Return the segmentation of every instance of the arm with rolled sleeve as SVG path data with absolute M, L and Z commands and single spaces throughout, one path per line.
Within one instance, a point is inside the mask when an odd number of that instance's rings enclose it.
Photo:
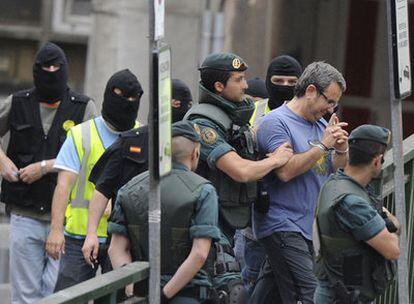
M 110 245 L 108 249 L 108 254 L 110 258 L 113 269 L 118 269 L 124 265 L 132 262 L 132 258 L 130 250 L 131 245 L 127 228 L 127 224 L 125 216 L 122 207 L 122 203 L 126 198 L 125 194 L 122 189 L 118 193 L 118 194 L 111 216 L 110 220 L 108 223 L 108 233 L 111 234 L 111 241 Z M 133 294 L 133 284 L 125 286 L 125 293 L 128 297 Z
M 348 195 L 338 203 L 335 209 L 336 218 L 339 224 L 344 231 L 352 233 L 352 234 L 356 240 L 363 241 L 372 247 L 385 258 L 391 260 L 399 259 L 399 238 L 397 234 L 388 232 L 383 219 L 377 211 L 367 202 L 355 195 Z
M 213 186 L 209 184 L 203 186 L 201 193 L 196 205 L 195 214 L 191 222 L 190 233 L 190 238 L 194 241 L 189 255 L 177 270 L 173 277 L 168 282 L 164 287 L 163 291 L 167 298 L 171 298 L 175 295 L 194 278 L 197 273 L 203 266 L 208 256 L 212 241 L 218 241 L 220 237 L 220 233 L 218 227 L 218 200 L 216 192 Z
M 224 137 L 225 135 L 218 132 L 218 126 L 210 127 L 214 124 L 208 124 L 204 121 L 195 121 L 200 125 L 202 140 L 201 156 L 207 163 L 210 169 L 215 170 L 219 169 L 225 173 L 237 182 L 244 183 L 258 180 L 264 176 L 272 170 L 285 164 L 291 155 L 291 150 L 284 145 L 280 149 L 276 149 L 269 154 L 266 158 L 256 161 L 245 159 L 238 155 L 234 148 L 225 141 Z M 203 133 L 207 127 L 215 130 L 216 138 L 214 142 L 210 143 L 206 143 L 203 139 Z

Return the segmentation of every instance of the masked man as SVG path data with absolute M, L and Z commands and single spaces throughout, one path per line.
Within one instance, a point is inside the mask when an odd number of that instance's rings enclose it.
M 11 214 L 10 225 L 10 253 L 11 293 L 12 303 L 32 303 L 52 293 L 55 285 L 58 271 L 58 263 L 47 257 L 45 250 L 46 236 L 49 232 L 50 226 L 50 213 L 53 193 L 56 183 L 56 173 L 53 173 L 53 166 L 58 152 L 66 137 L 66 132 L 73 126 L 95 116 L 96 110 L 94 103 L 89 97 L 74 92 L 67 86 L 68 72 L 68 64 L 63 50 L 53 43 L 48 42 L 37 53 L 33 67 L 34 88 L 13 94 L 1 103 L 0 116 L 0 135 L 4 136 L 6 132 L 10 130 L 10 139 L 6 155 L 0 148 L 1 173 L 3 178 L 2 185 L 1 200 L 6 203 L 6 211 Z
M 111 268 L 106 263 L 107 245 L 106 247 L 108 211 L 100 220 L 97 233 L 102 246 L 92 267 L 86 263 L 81 250 L 87 231 L 88 212 L 89 202 L 94 191 L 94 186 L 88 179 L 91 171 L 97 161 L 104 152 L 118 137 L 120 133 L 133 128 L 136 124 L 137 113 L 142 92 L 141 86 L 134 74 L 127 69 L 115 73 L 108 81 L 104 95 L 102 110 L 102 115 L 92 120 L 87 121 L 71 130 L 56 159 L 55 167 L 58 171 L 58 183 L 53 197 L 51 230 L 47 242 L 47 251 L 52 258 L 56 259 L 60 258 L 60 266 L 58 278 L 55 289 L 57 291 L 91 278 L 95 275 L 99 263 L 102 267 L 104 272 Z M 65 220 L 65 229 L 62 228 Z
M 296 59 L 288 55 L 282 55 L 273 59 L 268 66 L 265 82 L 269 98 L 258 101 L 256 104 L 255 110 L 250 121 L 252 125 L 257 125 L 260 119 L 270 111 L 277 108 L 287 101 L 290 101 L 294 95 L 294 88 L 302 72 L 302 66 Z
M 179 79 L 172 79 L 172 100 L 171 104 L 172 108 L 172 123 L 182 120 L 187 111 L 191 108 L 193 104 L 193 100 L 191 92 L 187 85 Z

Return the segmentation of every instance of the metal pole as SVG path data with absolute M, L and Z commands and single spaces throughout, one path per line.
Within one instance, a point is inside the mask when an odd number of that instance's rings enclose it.
M 155 138 L 156 140 L 154 115 L 155 103 L 159 101 L 154 100 L 153 88 L 154 89 L 153 55 L 153 51 L 157 48 L 157 43 L 154 39 L 155 22 L 154 0 L 149 0 L 149 74 L 149 90 L 150 94 L 149 99 L 149 166 L 150 188 L 148 199 L 148 210 L 149 252 L 150 273 L 149 282 L 149 303 L 154 304 L 160 303 L 160 221 L 161 217 L 160 206 L 160 184 L 155 171 L 156 169 L 155 162 L 157 162 L 156 155 L 158 155 L 155 150 Z
M 392 13 L 391 0 L 387 0 L 388 38 L 389 75 L 391 114 L 392 136 L 393 160 L 395 169 L 394 172 L 394 197 L 396 213 L 397 218 L 401 221 L 402 227 L 400 238 L 400 257 L 398 261 L 398 299 L 400 304 L 409 303 L 408 284 L 408 255 L 406 235 L 406 210 L 405 195 L 404 172 L 403 154 L 402 147 L 402 112 L 401 99 L 396 98 L 394 82 L 394 70 L 392 30 Z

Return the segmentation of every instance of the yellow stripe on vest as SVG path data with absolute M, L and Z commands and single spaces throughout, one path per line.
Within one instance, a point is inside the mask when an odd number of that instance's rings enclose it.
M 66 210 L 66 231 L 71 234 L 84 236 L 87 234 L 88 212 L 89 202 L 91 199 L 95 188 L 93 183 L 89 182 L 89 177 L 92 169 L 102 154 L 104 153 L 105 149 L 95 124 L 95 120 L 90 120 L 74 127 L 69 131 L 69 135 L 72 136 L 81 165 L 78 177 L 70 195 L 70 201 Z M 97 230 L 98 237 L 107 237 L 107 224 L 108 216 L 103 216 Z

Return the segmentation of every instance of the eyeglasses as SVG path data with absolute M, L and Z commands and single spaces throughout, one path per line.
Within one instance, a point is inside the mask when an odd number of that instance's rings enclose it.
M 338 107 L 338 102 L 334 101 L 335 100 L 330 99 L 324 94 L 322 90 L 318 89 L 317 89 L 319 94 L 323 96 L 326 100 L 327 104 L 328 102 L 329 107 L 334 109 Z

